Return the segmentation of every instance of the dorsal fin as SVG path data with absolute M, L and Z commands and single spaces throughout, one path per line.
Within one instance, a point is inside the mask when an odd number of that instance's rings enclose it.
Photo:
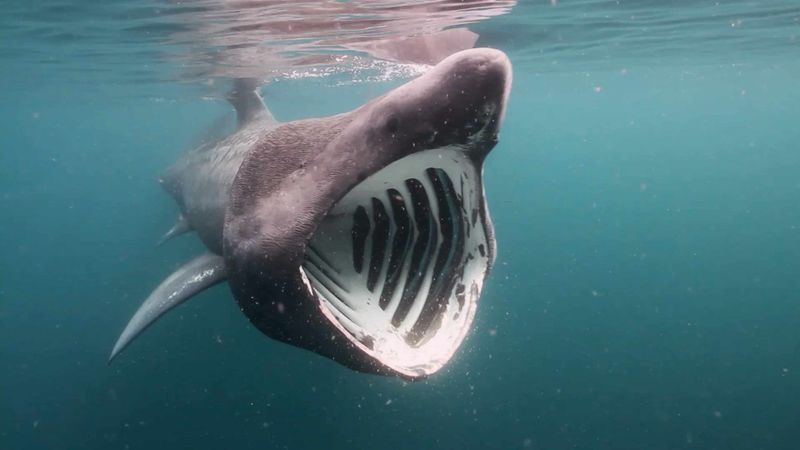
M 232 88 L 227 97 L 229 101 L 235 109 L 237 114 L 237 129 L 240 129 L 252 121 L 257 119 L 271 122 L 275 122 L 274 117 L 268 109 L 258 91 L 259 85 L 258 80 L 251 78 L 242 78 L 234 80 Z

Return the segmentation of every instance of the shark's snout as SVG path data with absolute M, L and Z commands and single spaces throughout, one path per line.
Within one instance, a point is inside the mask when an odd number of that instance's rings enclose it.
M 389 137 L 407 151 L 417 151 L 450 145 L 467 146 L 471 140 L 480 139 L 488 141 L 496 140 L 505 109 L 512 79 L 511 65 L 507 56 L 499 50 L 483 48 L 462 51 L 445 59 L 423 76 L 406 84 L 368 105 L 369 115 L 375 125 L 374 136 Z

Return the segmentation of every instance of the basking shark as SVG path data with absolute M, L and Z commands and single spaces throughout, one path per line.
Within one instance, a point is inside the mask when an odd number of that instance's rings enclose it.
M 114 346 L 110 360 L 116 357 L 131 341 L 166 312 L 212 285 L 226 280 L 243 314 L 268 337 L 318 353 L 358 371 L 418 380 L 436 372 L 448 362 L 469 332 L 485 279 L 495 259 L 496 245 L 483 187 L 483 161 L 496 144 L 513 79 L 509 58 L 499 50 L 477 47 L 448 56 L 423 75 L 347 113 L 279 124 L 265 107 L 254 83 L 239 80 L 228 97 L 237 112 L 237 130 L 225 139 L 189 152 L 164 174 L 160 182 L 181 208 L 178 223 L 165 235 L 164 240 L 192 229 L 209 250 L 179 268 L 156 288 L 135 313 Z

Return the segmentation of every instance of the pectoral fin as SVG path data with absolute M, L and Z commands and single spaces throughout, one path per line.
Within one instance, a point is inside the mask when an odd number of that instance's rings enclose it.
M 188 221 L 182 213 L 178 218 L 176 222 L 171 229 L 164 234 L 158 241 L 157 246 L 160 246 L 166 242 L 174 237 L 181 235 L 191 230 L 191 227 Z
M 129 322 L 115 344 L 109 359 L 109 363 L 136 337 L 140 334 L 149 326 L 168 311 L 200 292 L 226 279 L 226 274 L 223 257 L 210 253 L 206 253 L 193 259 L 178 269 L 160 284 L 141 305 Z

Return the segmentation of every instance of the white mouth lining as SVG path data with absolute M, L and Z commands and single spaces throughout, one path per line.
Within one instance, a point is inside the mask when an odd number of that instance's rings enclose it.
M 338 202 L 320 226 L 310 242 L 301 272 L 309 289 L 319 299 L 322 311 L 361 349 L 395 370 L 412 375 L 433 373 L 446 363 L 463 340 L 470 327 L 489 264 L 487 233 L 481 211 L 485 211 L 479 170 L 459 148 L 441 148 L 412 155 L 394 163 L 363 181 Z

